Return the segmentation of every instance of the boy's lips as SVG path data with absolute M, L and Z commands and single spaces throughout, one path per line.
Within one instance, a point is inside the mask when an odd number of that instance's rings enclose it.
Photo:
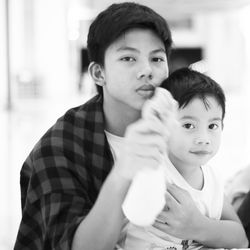
M 150 98 L 154 95 L 155 89 L 155 87 L 151 85 L 143 85 L 143 86 L 137 89 L 136 92 L 141 96 L 148 99 L 149 98 Z

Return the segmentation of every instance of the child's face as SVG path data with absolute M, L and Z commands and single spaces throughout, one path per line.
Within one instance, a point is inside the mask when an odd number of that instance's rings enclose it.
M 150 98 L 153 94 L 154 88 L 159 86 L 164 79 L 168 76 L 168 64 L 164 45 L 160 38 L 150 30 L 136 28 L 128 31 L 108 47 L 105 53 L 104 68 L 105 84 L 103 89 L 104 93 L 104 98 L 106 102 L 112 103 L 113 107 L 125 113 L 128 109 L 131 113 L 131 109 L 136 111 L 141 110 L 141 108 L 146 99 Z
M 184 108 L 180 108 L 178 111 L 178 119 L 181 125 L 171 133 L 169 140 L 169 158 L 178 170 L 196 167 L 206 164 L 217 152 L 220 146 L 222 127 L 222 109 L 215 98 L 207 95 L 206 99 L 210 107 L 205 107 L 204 101 L 199 98 L 195 98 Z

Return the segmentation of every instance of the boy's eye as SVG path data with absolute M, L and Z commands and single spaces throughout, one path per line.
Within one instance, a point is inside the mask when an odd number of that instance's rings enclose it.
M 159 57 L 156 57 L 152 58 L 152 61 L 155 62 L 161 62 L 165 61 L 163 58 Z
M 187 124 L 183 124 L 183 127 L 187 129 L 193 129 L 196 127 L 194 125 L 190 123 L 185 123 Z
M 209 127 L 209 129 L 214 130 L 218 128 L 219 126 L 216 124 L 211 124 L 207 127 Z
M 122 61 L 131 62 L 135 61 L 135 58 L 128 56 L 121 58 Z

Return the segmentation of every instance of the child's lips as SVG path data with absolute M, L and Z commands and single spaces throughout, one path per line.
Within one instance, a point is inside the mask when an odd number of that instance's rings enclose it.
M 199 150 L 195 151 L 190 151 L 190 153 L 200 156 L 209 155 L 213 152 L 205 150 L 204 150 Z

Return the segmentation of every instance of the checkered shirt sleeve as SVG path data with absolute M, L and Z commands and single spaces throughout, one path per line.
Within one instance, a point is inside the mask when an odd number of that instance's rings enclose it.
M 104 123 L 102 107 L 102 96 L 97 96 L 83 105 L 69 110 L 63 117 L 59 118 L 53 127 L 49 129 L 36 145 L 22 166 L 20 182 L 21 186 L 22 217 L 14 249 L 17 250 L 38 250 L 42 249 L 47 250 L 70 250 L 75 230 L 91 209 L 96 199 L 102 184 L 113 166 L 113 160 L 107 140 L 104 133 Z

